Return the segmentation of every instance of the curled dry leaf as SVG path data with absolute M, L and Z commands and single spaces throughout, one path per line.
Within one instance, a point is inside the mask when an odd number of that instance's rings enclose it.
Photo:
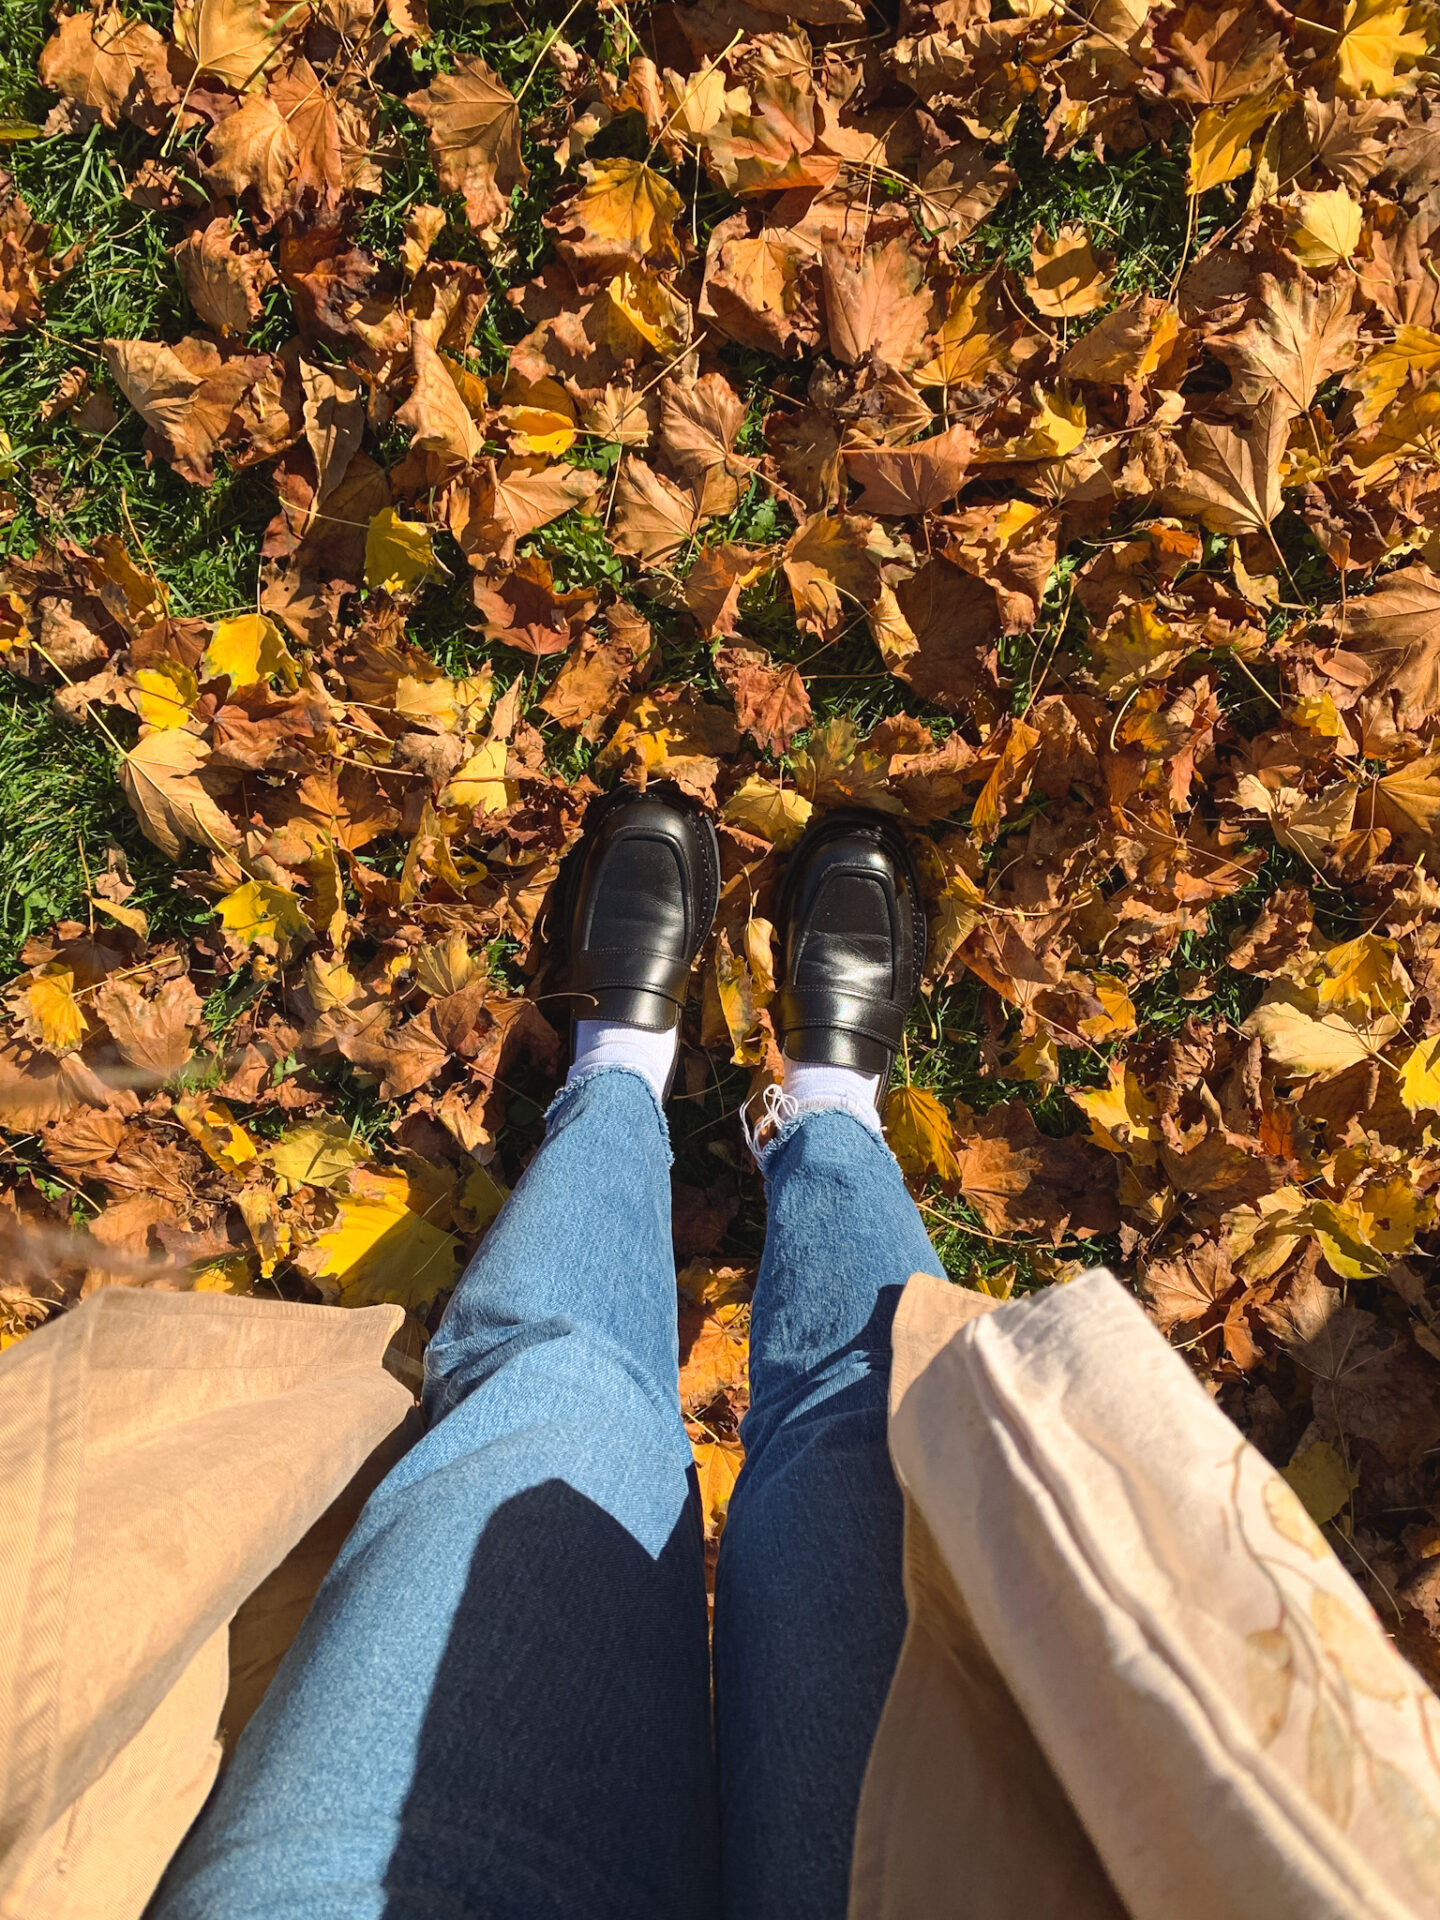
M 777 665 L 758 649 L 738 647 L 723 649 L 715 658 L 718 673 L 735 701 L 737 724 L 769 752 L 776 755 L 785 754 L 797 733 L 809 726 L 813 717 L 810 700 L 800 673 L 794 665 Z
M 243 250 L 231 222 L 219 217 L 184 241 L 175 251 L 176 266 L 187 295 L 202 323 L 223 334 L 244 335 L 261 314 L 261 294 L 277 277 L 266 254 Z

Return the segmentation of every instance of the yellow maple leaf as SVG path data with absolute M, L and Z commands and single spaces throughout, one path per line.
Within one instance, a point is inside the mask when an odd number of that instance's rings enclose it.
M 1440 1035 L 1420 1041 L 1406 1057 L 1398 1072 L 1398 1090 L 1404 1107 L 1413 1117 L 1424 1111 L 1440 1113 Z
M 318 1277 L 329 1277 L 338 1283 L 341 1303 L 348 1306 L 393 1303 L 419 1313 L 432 1304 L 437 1294 L 454 1283 L 457 1260 L 456 1238 L 409 1208 L 410 1183 L 401 1175 L 372 1175 L 364 1194 L 341 1197 L 335 1220 L 304 1253 L 305 1269 Z
M 242 1190 L 236 1201 L 259 1259 L 261 1278 L 270 1278 L 280 1261 L 290 1253 L 293 1241 L 293 1228 L 290 1219 L 280 1217 L 279 1193 L 269 1186 L 251 1185 Z
M 1124 1037 L 1136 1031 L 1137 1023 L 1135 1008 L 1122 982 L 1113 975 L 1097 974 L 1092 979 L 1091 988 L 1104 1010 L 1103 1014 L 1083 1018 L 1078 1022 L 1081 1033 L 1093 1041 L 1104 1041 Z
M 1138 1166 L 1149 1166 L 1157 1162 L 1161 1137 L 1154 1103 L 1121 1059 L 1111 1061 L 1109 1083 L 1104 1087 L 1087 1090 L 1069 1089 L 1069 1098 L 1088 1117 L 1093 1140 L 1108 1151 L 1128 1156 Z
M 754 1068 L 764 1063 L 767 1051 L 765 1031 L 757 1023 L 757 1016 L 766 998 L 751 966 L 748 954 L 736 953 L 732 947 L 728 933 L 723 927 L 717 935 L 713 962 L 716 991 L 732 1044 L 733 1064 Z
M 1226 107 L 1208 107 L 1198 116 L 1191 139 L 1188 166 L 1188 194 L 1193 197 L 1236 178 L 1250 170 L 1252 142 L 1266 122 L 1286 104 L 1290 96 L 1285 91 L 1269 91 Z
M 1286 997 L 1265 998 L 1241 1028 L 1242 1033 L 1260 1038 L 1271 1061 L 1284 1073 L 1298 1078 L 1329 1077 L 1376 1056 L 1380 1045 L 1394 1034 L 1397 1022 L 1385 1015 L 1362 1031 L 1335 1011 L 1320 1014 L 1290 999 Z
M 1025 281 L 1026 291 L 1038 311 L 1050 318 L 1078 318 L 1095 311 L 1109 299 L 1111 278 L 1095 255 L 1088 229 L 1079 222 L 1061 226 L 1053 237 L 1037 227 L 1032 243 L 1032 271 Z
M 1087 417 L 1083 400 L 1060 391 L 1050 395 L 1037 388 L 1034 394 L 1036 411 L 1026 432 L 1020 437 L 987 447 L 978 445 L 971 454 L 971 465 L 1022 460 L 1040 460 L 1065 457 L 1081 444 L 1086 435 Z M 1022 531 L 1027 521 L 1034 518 L 1039 510 L 1032 508 L 1026 516 L 1009 515 L 1006 530 L 996 529 L 1002 546 L 1008 546 Z M 1012 507 L 1026 504 L 1012 501 Z
M 569 218 L 580 225 L 584 236 L 578 249 L 582 254 L 623 255 L 678 266 L 682 257 L 673 229 L 685 203 L 667 179 L 640 161 L 618 158 L 581 165 L 586 184 L 567 208 Z
M 1254 1207 L 1237 1208 L 1223 1215 L 1230 1258 L 1246 1279 L 1258 1283 L 1274 1276 L 1312 1232 L 1312 1207 L 1304 1191 L 1292 1184 L 1260 1197 Z
M 329 1190 L 369 1159 L 369 1152 L 363 1140 L 355 1137 L 343 1120 L 333 1116 L 299 1122 L 263 1149 L 264 1158 L 284 1188 L 292 1190 L 305 1185 Z
M 279 940 L 310 933 L 310 929 L 299 898 L 295 893 L 265 881 L 248 880 L 217 902 L 216 911 L 224 928 L 246 942 L 262 939 Z
M 689 344 L 693 328 L 693 310 L 657 273 L 640 266 L 628 265 L 608 283 L 606 294 L 611 305 L 642 338 L 664 355 L 673 356 Z
M 456 1202 L 457 1213 L 462 1216 L 457 1223 L 472 1233 L 483 1233 L 498 1215 L 509 1197 L 509 1190 L 494 1175 L 489 1168 L 476 1164 L 470 1169 Z
M 395 695 L 395 711 L 408 719 L 439 721 L 446 732 L 468 733 L 483 716 L 493 696 L 493 669 L 488 661 L 480 673 L 458 681 L 442 676 L 427 680 L 405 674 L 397 679 Z
M 1360 1477 L 1358 1468 L 1347 1468 L 1339 1451 L 1328 1441 L 1320 1440 L 1296 1453 L 1281 1471 L 1284 1478 L 1298 1496 L 1313 1521 L 1319 1526 L 1336 1517 L 1348 1503 Z
M 206 1094 L 186 1094 L 175 1102 L 175 1116 L 214 1164 L 223 1168 L 237 1168 L 257 1158 L 257 1149 L 253 1140 L 222 1100 Z
M 71 970 L 57 964 L 50 966 L 30 980 L 16 995 L 27 1035 L 52 1052 L 63 1053 L 74 1049 L 83 1042 L 87 1029 L 86 1019 L 75 994 L 75 978 Z
M 523 455 L 539 454 L 558 456 L 568 451 L 578 437 L 574 405 L 565 389 L 554 379 L 544 378 L 531 382 L 521 380 L 512 373 L 501 396 L 499 418 L 510 437 L 513 452 Z
M 1397 942 L 1369 933 L 1332 946 L 1325 955 L 1315 987 L 1319 1005 L 1359 1016 L 1387 1013 L 1403 1020 L 1410 1004 L 1411 983 L 1399 961 Z
M 712 1439 L 707 1437 L 691 1442 L 696 1465 L 705 1535 L 713 1539 L 722 1528 L 730 1499 L 744 1460 L 744 1450 L 737 1441 Z
M 1291 246 L 1297 258 L 1306 266 L 1323 268 L 1339 264 L 1351 258 L 1359 241 L 1362 227 L 1362 209 L 1343 186 L 1332 190 L 1298 194 L 1290 229 Z
M 1038 1036 L 1020 1045 L 1006 1065 L 1005 1072 L 1007 1078 L 1016 1078 L 1040 1085 L 1058 1085 L 1060 1079 L 1058 1047 L 1054 1039 Z
M 213 1293 L 225 1293 L 244 1296 L 252 1293 L 254 1276 L 250 1258 L 243 1253 L 208 1264 L 195 1275 L 190 1284 L 191 1291 Z
M 902 611 L 896 595 L 890 586 L 882 584 L 874 603 L 866 613 L 871 633 L 887 668 L 893 671 L 905 661 L 919 651 L 919 642 Z
M 1348 377 L 1346 384 L 1361 396 L 1355 411 L 1356 426 L 1371 426 L 1385 415 L 1415 372 L 1428 379 L 1440 370 L 1440 335 L 1423 327 L 1407 324 L 1397 329 L 1394 341 L 1374 349 Z
M 709 132 L 727 115 L 748 113 L 752 107 L 749 91 L 744 86 L 728 89 L 723 71 L 713 62 L 694 75 L 684 76 L 667 68 L 664 73 L 662 87 L 665 104 L 670 110 L 666 127 L 693 140 Z
M 290 688 L 298 684 L 298 669 L 277 626 L 265 615 L 249 614 L 217 622 L 202 660 L 202 668 L 206 680 L 227 676 L 233 689 L 245 688 L 268 681 L 278 674 Z
M 444 807 L 478 811 L 483 814 L 501 812 L 513 805 L 518 794 L 518 786 L 504 778 L 509 749 L 507 741 L 494 739 L 483 744 L 459 769 L 443 790 L 441 803 Z
M 179 661 L 163 660 L 153 665 L 137 669 L 133 676 L 134 687 L 133 704 L 141 720 L 154 730 L 182 728 L 189 719 L 199 695 L 198 683 L 194 672 Z
M 367 530 L 364 574 L 366 587 L 396 596 L 411 593 L 427 580 L 441 572 L 433 550 L 429 528 L 422 523 L 404 520 L 393 508 L 386 508 L 373 515 Z
M 1397 65 L 1411 66 L 1428 52 L 1428 40 L 1406 0 L 1349 0 L 1343 15 L 1341 34 L 1335 48 L 1337 90 L 1354 97 L 1388 98 L 1413 88 L 1417 77 L 1414 73 L 1396 74 Z
M 813 811 L 812 803 L 792 788 L 782 788 L 758 775 L 750 775 L 726 803 L 723 810 L 724 818 L 787 852 L 798 841 Z
M 741 1303 L 728 1303 L 706 1314 L 690 1340 L 679 1371 L 679 1388 L 682 1411 L 697 1415 L 723 1393 L 745 1385 L 748 1359 L 747 1307 Z
M 992 370 L 1008 368 L 1012 363 L 1008 347 L 988 322 L 993 290 L 987 275 L 960 280 L 952 293 L 949 309 L 935 337 L 935 356 L 917 369 L 911 377 L 918 386 L 956 386 L 979 383 Z
M 913 1085 L 898 1085 L 890 1091 L 885 1106 L 885 1127 L 887 1139 L 904 1174 L 921 1181 L 937 1180 L 942 1184 L 959 1188 L 960 1172 L 955 1146 L 953 1123 L 943 1104 L 934 1094 Z

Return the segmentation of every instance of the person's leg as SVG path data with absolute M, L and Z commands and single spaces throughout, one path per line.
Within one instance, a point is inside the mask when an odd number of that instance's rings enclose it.
M 210 1804 L 165 1881 L 151 1920 L 670 1920 L 714 1915 L 718 1880 L 702 1550 L 690 1452 L 676 1397 L 677 1344 L 666 1130 L 654 1090 L 638 1072 L 604 1069 L 569 1085 L 554 1104 L 545 1141 L 466 1274 L 426 1357 L 427 1434 L 372 1496 Z
M 876 1130 L 849 1110 L 811 1110 L 787 1121 L 761 1155 L 769 1209 L 767 1237 L 752 1309 L 749 1412 L 742 1429 L 747 1454 L 720 1543 L 714 1647 L 726 1913 L 730 1920 L 844 1920 L 853 1833 L 864 1767 L 905 1629 L 901 1558 L 902 1509 L 885 1442 L 891 1322 L 903 1283 L 914 1270 L 943 1274 L 897 1166 Z

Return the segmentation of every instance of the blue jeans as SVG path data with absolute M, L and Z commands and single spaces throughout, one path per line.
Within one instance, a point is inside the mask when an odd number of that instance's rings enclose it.
M 853 1828 L 863 1768 L 903 1633 L 900 1501 L 885 1447 L 890 1318 L 911 1270 L 941 1271 L 891 1155 L 870 1129 L 841 1109 L 808 1113 L 784 1127 L 764 1155 L 770 1222 L 753 1304 L 747 1454 L 721 1544 L 714 1619 L 714 1733 L 699 1498 L 677 1395 L 677 1332 L 666 1125 L 647 1082 L 611 1067 L 566 1087 L 552 1106 L 546 1139 L 459 1285 L 426 1358 L 426 1434 L 372 1495 L 216 1791 L 157 1894 L 151 1920 L 743 1920 L 843 1920 Z

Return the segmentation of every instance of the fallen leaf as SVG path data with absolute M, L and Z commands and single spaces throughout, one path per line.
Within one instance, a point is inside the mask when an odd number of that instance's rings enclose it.
M 1037 227 L 1032 242 L 1032 270 L 1025 282 L 1026 291 L 1038 312 L 1050 318 L 1073 319 L 1091 313 L 1108 301 L 1111 281 L 1094 253 L 1089 232 L 1081 223 L 1061 226 L 1053 237 Z
M 1416 85 L 1413 73 L 1396 73 L 1402 63 L 1408 68 L 1425 56 L 1430 46 L 1424 31 L 1410 23 L 1417 18 L 1404 0 L 1346 0 L 1340 35 L 1334 47 L 1338 88 L 1351 96 L 1371 95 L 1383 99 L 1406 91 Z
M 216 910 L 222 926 L 243 942 L 250 943 L 258 939 L 281 940 L 309 937 L 310 929 L 299 896 L 288 890 L 263 881 L 249 880 L 218 900 Z
M 1266 122 L 1283 108 L 1289 95 L 1281 88 L 1270 88 L 1228 107 L 1208 107 L 1198 116 L 1191 136 L 1188 165 L 1188 190 L 1191 197 L 1201 195 L 1246 173 L 1252 166 L 1252 144 Z
M 1242 1030 L 1259 1038 L 1282 1073 L 1305 1077 L 1337 1074 L 1374 1056 L 1378 1044 L 1336 1013 L 1318 1016 L 1284 999 L 1262 1004 L 1247 1018 Z
M 237 843 L 239 835 L 230 819 L 217 804 L 199 776 L 209 757 L 207 746 L 193 734 L 182 729 L 150 732 L 122 759 L 119 773 L 120 783 L 145 835 L 171 860 L 178 860 L 187 842 L 207 848 L 228 849 Z
M 942 1103 L 929 1091 L 907 1084 L 891 1088 L 885 1107 L 886 1138 L 905 1175 L 920 1182 L 935 1181 L 952 1191 L 960 1189 L 960 1174 L 953 1123 Z
M 443 466 L 468 465 L 481 451 L 484 441 L 442 356 L 435 350 L 423 328 L 416 322 L 411 329 L 411 350 L 415 378 L 410 397 L 394 416 L 397 424 L 412 431 L 412 445 L 435 457 Z
M 426 580 L 436 577 L 439 571 L 429 529 L 424 523 L 404 520 L 393 508 L 383 508 L 371 518 L 366 533 L 364 575 L 366 587 L 396 596 L 412 595 Z
M 616 485 L 613 536 L 616 547 L 650 566 L 660 565 L 678 556 L 698 528 L 700 516 L 694 497 L 632 455 L 625 459 Z
M 707 1540 L 718 1536 L 723 1526 L 730 1499 L 744 1460 L 744 1451 L 738 1442 L 704 1438 L 692 1442 L 697 1476 L 702 1522 Z
M 1186 474 L 1166 494 L 1176 511 L 1194 514 L 1210 531 L 1240 535 L 1267 532 L 1281 510 L 1280 462 L 1288 434 L 1288 417 L 1284 406 L 1272 397 L 1261 405 L 1244 432 L 1225 424 L 1195 423 L 1185 441 Z
M 175 251 L 176 266 L 187 295 L 202 323 L 224 334 L 245 335 L 261 315 L 263 292 L 277 277 L 265 253 L 243 249 L 231 221 L 219 217 L 189 236 Z
M 287 1189 L 293 1190 L 306 1185 L 328 1191 L 341 1184 L 354 1168 L 368 1163 L 370 1155 L 365 1145 L 342 1120 L 334 1116 L 298 1123 L 261 1149 L 267 1164 Z
M 934 511 L 955 495 L 961 485 L 975 445 L 971 430 L 958 424 L 912 446 L 901 448 L 842 450 L 848 476 L 865 489 L 856 506 L 862 512 L 906 516 Z
M 795 846 L 812 814 L 812 804 L 792 788 L 782 788 L 758 775 L 751 775 L 724 804 L 724 817 L 784 851 Z
M 1231 368 L 1235 398 L 1246 407 L 1256 406 L 1272 388 L 1278 388 L 1296 413 L 1307 410 L 1326 381 L 1350 367 L 1356 357 L 1360 318 L 1352 309 L 1352 284 L 1339 278 L 1319 289 L 1301 277 L 1287 283 L 1262 274 L 1257 289 L 1258 312 L 1254 320 L 1235 334 L 1210 342 L 1210 350 Z
M 240 91 L 255 86 L 277 50 L 277 35 L 262 0 L 176 0 L 174 11 L 174 35 L 177 46 L 193 60 L 199 72 L 211 74 Z
M 667 179 L 642 161 L 618 158 L 581 164 L 584 186 L 549 219 L 566 256 L 593 277 L 647 260 L 663 265 L 680 265 L 681 253 L 673 230 L 685 204 Z
M 112 978 L 105 981 L 94 995 L 94 1010 L 107 1029 L 123 1062 L 158 1081 L 177 1074 L 191 1059 L 202 1017 L 201 1002 L 187 976 L 166 980 L 148 997 L 142 990 L 142 983 L 132 979 Z
M 342 1305 L 357 1306 L 387 1303 L 400 1305 L 410 1312 L 423 1312 L 441 1292 L 455 1283 L 457 1256 L 455 1237 L 410 1208 L 410 1182 L 401 1176 L 370 1174 L 365 1192 L 339 1197 L 335 1221 L 301 1255 L 302 1265 L 318 1279 L 335 1281 Z
M 1297 258 L 1306 266 L 1321 268 L 1331 267 L 1351 260 L 1359 241 L 1362 224 L 1361 208 L 1344 187 L 1327 191 L 1303 193 L 1298 196 L 1291 228 L 1291 242 Z
M 410 95 L 405 104 L 427 124 L 429 154 L 443 188 L 463 195 L 469 224 L 484 235 L 497 230 L 504 224 L 512 191 L 526 184 L 530 174 L 521 156 L 519 107 L 513 95 L 483 59 L 469 55 L 458 62 L 454 74 L 438 76 L 425 91 Z
M 931 313 L 931 295 L 925 281 L 923 264 L 906 241 L 898 238 L 866 248 L 854 267 L 842 248 L 832 243 L 823 249 L 823 279 L 827 326 L 832 353 L 845 365 L 857 365 L 873 356 L 885 365 L 908 371 L 919 360 Z
M 1318 1440 L 1296 1453 L 1282 1470 L 1283 1476 L 1300 1499 L 1311 1519 L 1318 1525 L 1334 1520 L 1348 1505 L 1360 1475 L 1347 1467 L 1340 1454 L 1328 1440 Z
M 117 7 L 101 5 L 90 11 L 80 10 L 57 21 L 56 31 L 39 55 L 40 84 L 96 112 L 107 127 L 115 129 L 130 108 L 141 109 L 147 101 L 158 107 L 173 103 L 179 95 L 170 77 L 164 40 L 148 22 L 124 16 Z
M 757 648 L 723 648 L 716 658 L 717 671 L 735 701 L 738 726 L 749 733 L 763 749 L 778 756 L 787 752 L 796 734 L 810 725 L 813 716 L 810 701 L 800 674 L 794 666 L 775 664 Z
M 278 676 L 294 686 L 298 677 L 294 662 L 277 627 L 265 615 L 244 615 L 217 622 L 205 651 L 202 664 L 206 680 L 226 676 L 234 690 L 267 682 Z

